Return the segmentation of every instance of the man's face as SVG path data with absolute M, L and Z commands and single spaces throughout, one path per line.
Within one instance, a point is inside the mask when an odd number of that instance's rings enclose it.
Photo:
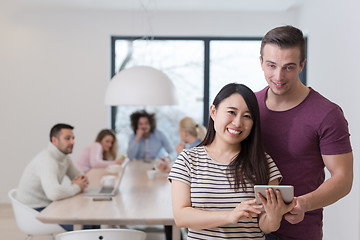
M 138 129 L 141 129 L 145 134 L 149 134 L 151 129 L 150 122 L 149 124 L 149 119 L 146 117 L 140 117 L 138 121 Z
M 73 148 L 74 144 L 74 135 L 72 130 L 70 129 L 61 129 L 61 130 L 58 137 L 52 137 L 52 142 L 59 150 L 65 154 L 69 154 L 72 153 Z
M 281 48 L 274 44 L 266 44 L 263 49 L 263 54 L 262 59 L 260 56 L 261 66 L 266 80 L 271 90 L 274 95 L 283 96 L 287 94 L 291 94 L 296 85 L 300 82 L 298 75 L 302 70 L 304 66 L 305 62 L 300 63 L 300 50 L 298 47 L 290 48 Z

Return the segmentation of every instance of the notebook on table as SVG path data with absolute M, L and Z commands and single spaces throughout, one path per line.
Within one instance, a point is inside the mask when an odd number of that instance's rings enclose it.
M 89 187 L 84 190 L 84 196 L 98 197 L 107 196 L 114 196 L 116 195 L 120 185 L 122 179 L 124 174 L 125 168 L 127 165 L 128 161 L 126 161 L 122 164 L 122 168 L 120 172 L 119 173 L 118 178 L 115 182 L 114 186 L 110 187 L 105 186 Z

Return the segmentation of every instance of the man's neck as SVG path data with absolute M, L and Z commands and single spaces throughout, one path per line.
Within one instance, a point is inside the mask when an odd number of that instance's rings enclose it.
M 266 105 L 268 109 L 275 111 L 285 111 L 293 108 L 299 105 L 308 95 L 310 91 L 310 89 L 301 83 L 299 83 L 296 87 L 292 89 L 288 92 L 282 95 L 277 95 L 272 92 L 270 88 L 268 89 L 266 99 Z

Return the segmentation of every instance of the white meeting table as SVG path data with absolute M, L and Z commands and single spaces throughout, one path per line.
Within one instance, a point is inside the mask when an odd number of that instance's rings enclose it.
M 93 197 L 85 197 L 82 193 L 78 194 L 73 197 L 53 202 L 40 213 L 37 218 L 44 223 L 69 224 L 73 224 L 75 229 L 80 229 L 81 225 L 173 225 L 173 240 L 180 240 L 180 230 L 175 224 L 172 211 L 171 198 L 171 185 L 166 176 L 160 173 L 154 179 L 149 180 L 147 176 L 147 170 L 153 169 L 153 163 L 149 163 L 139 160 L 135 160 L 129 162 L 125 169 L 124 175 L 121 181 L 117 195 L 113 197 L 111 201 L 93 201 Z M 102 176 L 109 175 L 105 168 L 93 168 L 87 174 L 90 183 L 89 186 L 96 186 L 100 185 L 100 180 Z

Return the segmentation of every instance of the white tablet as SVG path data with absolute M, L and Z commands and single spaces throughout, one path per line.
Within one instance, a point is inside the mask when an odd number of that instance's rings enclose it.
M 277 189 L 279 189 L 283 199 L 285 203 L 289 203 L 293 200 L 294 196 L 294 187 L 290 185 L 255 185 L 254 188 L 255 193 L 255 197 L 257 201 L 257 204 L 261 204 L 261 201 L 257 194 L 259 191 L 266 199 L 266 195 L 265 190 L 269 188 L 271 188 L 275 191 Z

